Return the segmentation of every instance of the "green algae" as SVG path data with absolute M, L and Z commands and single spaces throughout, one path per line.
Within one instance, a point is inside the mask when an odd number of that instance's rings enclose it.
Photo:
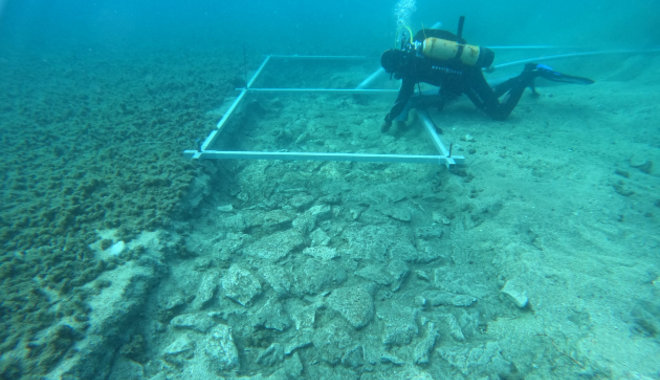
M 131 59 L 108 66 L 70 61 L 63 56 L 53 58 L 48 66 L 18 61 L 16 67 L 0 72 L 0 78 L 8 92 L 0 94 L 0 104 L 16 104 L 21 106 L 2 107 L 0 114 L 7 130 L 0 134 L 0 168 L 6 174 L 5 185 L 0 191 L 1 206 L 0 215 L 0 296 L 3 300 L 0 311 L 0 348 L 3 353 L 14 349 L 19 353 L 31 346 L 29 356 L 10 363 L 3 361 L 0 376 L 14 378 L 15 373 L 32 376 L 43 375 L 62 359 L 74 340 L 84 333 L 91 312 L 85 301 L 88 294 L 81 289 L 104 271 L 114 269 L 125 260 L 138 258 L 141 251 L 131 251 L 122 259 L 98 261 L 89 245 L 99 239 L 96 231 L 111 228 L 118 229 L 117 240 L 129 241 L 143 231 L 167 227 L 198 168 L 181 155 L 182 149 L 193 145 L 195 138 L 204 135 L 215 120 L 196 120 L 216 105 L 216 98 L 231 90 L 230 84 L 221 88 L 221 92 L 203 99 L 197 94 L 196 85 L 217 74 L 203 65 L 193 74 L 180 75 L 176 56 L 151 60 L 141 57 L 138 65 Z M 152 91 L 161 79 L 157 77 L 145 87 L 144 75 L 159 65 L 164 78 L 184 77 L 182 85 L 172 91 Z M 76 333 L 60 327 L 48 342 L 35 342 L 35 336 L 66 316 L 79 324 L 71 327 Z M 91 81 L 105 89 L 102 97 L 89 85 Z M 80 73 L 65 79 L 60 75 L 63 71 Z M 226 83 L 221 77 L 217 77 L 217 83 Z M 43 96 L 47 96 L 48 103 L 42 102 Z

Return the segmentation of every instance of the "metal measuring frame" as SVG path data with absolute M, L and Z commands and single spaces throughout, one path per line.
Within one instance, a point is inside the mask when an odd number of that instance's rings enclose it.
M 303 55 L 268 55 L 264 60 L 221 118 L 214 129 L 199 146 L 197 150 L 185 150 L 184 155 L 194 159 L 241 159 L 335 161 L 437 164 L 450 167 L 464 163 L 464 157 L 452 155 L 451 148 L 447 148 L 438 134 L 435 125 L 426 112 L 418 109 L 418 114 L 425 128 L 428 137 L 437 151 L 437 154 L 405 154 L 355 153 L 347 152 L 343 153 L 319 152 L 269 151 L 221 150 L 212 149 L 213 144 L 222 138 L 222 132 L 228 121 L 240 105 L 250 93 L 326 93 L 371 95 L 387 93 L 398 93 L 396 89 L 366 88 L 366 84 L 370 83 L 373 78 L 368 78 L 354 88 L 275 88 L 253 87 L 254 83 L 271 61 L 275 59 L 328 60 L 345 60 L 368 59 L 362 56 L 325 56 Z

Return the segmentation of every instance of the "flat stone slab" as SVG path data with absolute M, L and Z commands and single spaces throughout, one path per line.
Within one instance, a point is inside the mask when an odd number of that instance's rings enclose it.
M 238 367 L 239 363 L 239 358 L 237 349 L 233 340 L 231 328 L 227 325 L 219 324 L 210 331 L 210 335 L 206 343 L 204 350 L 212 365 L 218 372 L 226 371 Z
M 500 291 L 507 296 L 517 307 L 522 309 L 526 307 L 528 303 L 528 298 L 522 282 L 522 281 L 516 279 L 508 280 Z
M 456 294 L 439 291 L 427 291 L 422 294 L 425 299 L 427 303 L 433 306 L 445 306 L 468 307 L 477 302 L 477 298 L 469 295 L 461 294 Z
M 170 323 L 173 327 L 181 329 L 186 329 L 198 331 L 202 333 L 205 333 L 212 327 L 216 324 L 209 316 L 203 313 L 190 313 L 188 314 L 182 314 L 177 316 L 172 319 Z
M 222 288 L 223 286 L 225 296 L 235 301 L 244 306 L 248 306 L 255 297 L 261 293 L 262 289 L 260 282 L 253 276 L 251 272 L 243 268 L 238 265 L 234 264 L 229 269 L 222 279 Z
M 312 257 L 323 260 L 331 260 L 339 256 L 338 252 L 335 248 L 324 246 L 316 246 L 312 247 L 304 248 L 303 253 Z
M 343 316 L 354 328 L 358 329 L 364 327 L 373 319 L 374 313 L 374 305 L 373 298 L 367 290 L 361 287 L 357 286 L 355 287 L 345 287 L 334 290 L 327 300 L 329 307 Z
M 294 250 L 302 246 L 304 243 L 302 235 L 298 232 L 294 230 L 288 230 L 275 233 L 264 237 L 245 248 L 245 252 L 247 255 L 274 262 L 285 257 Z

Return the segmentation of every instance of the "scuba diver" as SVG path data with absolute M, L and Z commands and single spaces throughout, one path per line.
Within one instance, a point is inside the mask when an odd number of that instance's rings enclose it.
M 401 49 L 391 49 L 384 52 L 381 58 L 381 65 L 390 76 L 403 81 L 394 105 L 386 116 L 381 131 L 386 132 L 395 120 L 404 124 L 410 108 L 417 107 L 421 108 L 432 105 L 441 109 L 448 102 L 464 93 L 480 109 L 495 120 L 505 120 L 517 104 L 526 88 L 530 87 L 535 95 L 534 79 L 539 77 L 558 82 L 585 84 L 594 83 L 591 79 L 567 75 L 554 71 L 548 66 L 532 63 L 527 64 L 521 74 L 492 87 L 486 81 L 482 70 L 490 67 L 494 59 L 494 52 L 487 48 L 467 44 L 461 36 L 464 17 L 460 17 L 457 35 L 447 31 L 435 29 L 423 29 L 413 37 L 410 31 L 410 40 L 403 40 Z M 414 96 L 415 86 L 422 82 L 441 87 L 436 96 L 426 96 L 422 95 Z

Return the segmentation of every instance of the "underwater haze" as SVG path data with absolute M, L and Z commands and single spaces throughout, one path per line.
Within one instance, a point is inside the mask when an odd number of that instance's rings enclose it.
M 2 43 L 6 48 L 33 51 L 56 49 L 96 49 L 111 48 L 130 51 L 154 48 L 175 49 L 181 46 L 203 49 L 251 49 L 260 54 L 277 52 L 288 53 L 347 53 L 347 48 L 352 52 L 379 53 L 382 44 L 392 41 L 396 24 L 395 2 L 336 1 L 312 5 L 303 1 L 253 1 L 249 3 L 218 1 L 195 1 L 185 4 L 178 1 L 18 1 L 4 0 L 2 7 Z M 655 10 L 657 3 L 652 0 L 636 0 L 630 3 L 617 1 L 589 1 L 575 2 L 561 0 L 550 2 L 502 1 L 485 4 L 478 1 L 444 2 L 418 2 L 410 18 L 410 27 L 416 29 L 439 22 L 453 30 L 460 15 L 467 17 L 465 36 L 484 44 L 530 43 L 543 44 L 569 43 L 584 46 L 627 48 L 657 46 L 660 36 L 657 28 L 660 18 Z
M 660 61 L 660 14 L 657 0 L 606 1 L 397 1 L 207 0 L 0 0 L 0 379 L 542 379 L 660 379 Z M 496 62 L 483 72 L 489 83 L 501 83 L 534 62 L 580 78 L 579 84 L 538 77 L 507 119 L 494 121 L 463 97 L 413 110 L 389 129 L 382 127 L 402 82 L 380 71 L 381 53 L 398 46 L 405 33 L 435 26 L 456 33 L 461 15 L 465 17 L 463 36 L 470 44 L 493 48 Z M 279 160 L 294 154 L 323 160 Z

